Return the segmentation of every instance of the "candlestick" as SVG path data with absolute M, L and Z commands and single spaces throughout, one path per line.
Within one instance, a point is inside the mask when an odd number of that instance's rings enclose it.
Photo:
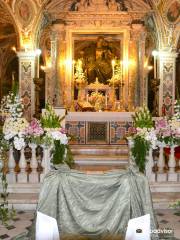
M 86 98 L 87 103 L 89 100 L 89 95 L 87 93 Z
M 157 76 L 157 61 L 158 51 L 154 50 L 153 49 L 152 54 L 154 58 L 154 77 L 156 80 Z
M 39 78 L 39 55 L 37 58 L 37 78 Z
M 107 97 L 107 93 L 105 96 L 105 106 L 107 110 L 107 99 L 108 101 Z
M 123 79 L 123 61 L 121 61 L 121 80 L 120 83 L 122 87 Z
M 115 68 L 114 70 L 115 63 L 115 60 L 112 60 L 112 77 L 114 77 L 115 71 L 114 72 Z
M 157 76 L 157 71 L 156 66 L 157 68 L 156 63 L 156 56 L 154 56 L 154 77 L 156 80 Z

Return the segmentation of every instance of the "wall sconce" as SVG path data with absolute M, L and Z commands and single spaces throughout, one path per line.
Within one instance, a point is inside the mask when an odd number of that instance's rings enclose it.
M 51 63 L 47 63 L 47 65 L 45 66 L 41 65 L 40 68 L 42 71 L 46 71 L 50 69 L 51 69 L 52 66 Z
M 16 47 L 14 46 L 10 49 L 16 53 Z
M 153 68 L 153 66 L 149 66 L 151 65 L 147 66 L 148 71 L 151 71 Z

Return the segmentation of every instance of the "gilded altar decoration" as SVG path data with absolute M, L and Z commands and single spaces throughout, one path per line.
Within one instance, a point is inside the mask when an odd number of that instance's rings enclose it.
M 112 62 L 113 70 L 113 74 L 111 78 L 111 79 L 108 80 L 109 86 L 113 87 L 114 88 L 118 88 L 123 82 L 122 64 L 119 60 L 114 61 Z
M 98 92 L 92 92 L 88 98 L 88 100 L 92 105 L 96 111 L 100 111 L 105 108 L 105 97 L 102 93 Z
M 75 70 L 74 79 L 75 85 L 77 88 L 81 88 L 85 86 L 86 84 L 87 78 L 83 70 L 82 64 L 83 64 L 81 60 L 79 58 L 75 64 Z
M 126 8 L 125 1 L 123 0 L 105 0 L 107 1 L 101 0 L 75 0 L 72 4 L 70 8 L 71 11 L 93 11 L 98 8 L 98 10 L 105 11 L 127 11 L 127 6 Z

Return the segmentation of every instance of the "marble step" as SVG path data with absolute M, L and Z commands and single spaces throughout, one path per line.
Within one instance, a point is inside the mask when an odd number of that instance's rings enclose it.
M 19 193 L 10 193 L 8 198 L 9 206 L 10 207 L 13 205 L 14 208 L 20 210 L 35 210 L 38 202 L 38 198 L 39 194 L 37 193 L 25 193 L 27 194 Z M 153 205 L 155 209 L 168 209 L 170 205 L 171 204 L 172 204 L 178 199 L 180 199 L 180 192 L 176 193 L 152 193 Z
M 123 165 L 128 164 L 128 156 L 126 155 L 93 155 L 86 155 L 80 154 L 82 155 L 74 155 L 74 160 L 76 164 L 87 165 L 119 165 Z
M 71 145 L 70 147 L 73 154 L 76 155 L 82 155 L 80 154 L 87 155 L 101 155 L 99 156 L 106 155 L 128 155 L 129 150 L 127 145 Z
M 99 156 L 93 155 L 74 155 L 75 165 L 76 163 L 76 169 L 80 170 L 81 171 L 97 171 L 101 172 L 116 169 L 126 169 L 128 165 L 128 156 L 124 155 L 97 155 Z

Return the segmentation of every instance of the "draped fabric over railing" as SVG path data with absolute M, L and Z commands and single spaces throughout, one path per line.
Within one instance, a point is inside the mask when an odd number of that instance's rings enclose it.
M 145 176 L 130 169 L 122 171 L 111 171 L 101 175 L 97 174 L 89 175 L 75 170 L 71 170 L 67 168 L 60 168 L 60 169 L 52 171 L 45 177 L 41 190 L 37 210 L 40 212 L 56 219 L 61 237 L 68 234 L 78 234 L 90 236 L 101 236 L 109 234 L 125 234 L 129 219 L 138 217 L 149 213 L 151 217 L 151 229 L 157 229 L 156 221 L 154 216 L 148 182 Z M 29 233 L 30 239 L 34 239 L 34 232 L 32 229 Z M 152 235 L 152 239 L 158 239 L 157 235 Z

